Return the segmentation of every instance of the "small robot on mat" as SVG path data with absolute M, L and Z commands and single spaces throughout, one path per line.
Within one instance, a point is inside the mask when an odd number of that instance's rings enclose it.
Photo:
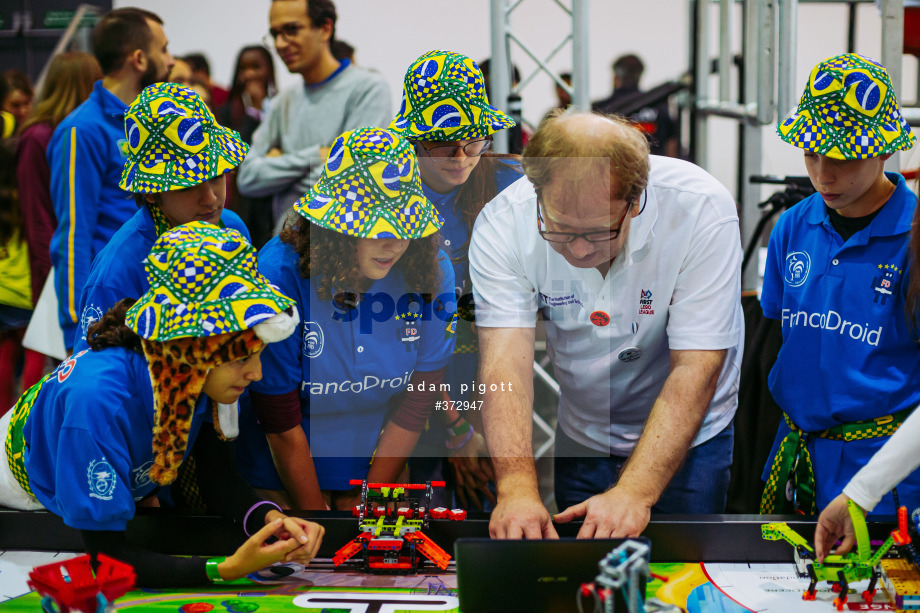
M 378 574 L 416 574 L 426 559 L 442 570 L 447 569 L 451 556 L 421 531 L 428 528 L 430 519 L 448 519 L 458 521 L 466 519 L 466 511 L 461 509 L 448 510 L 441 507 L 431 509 L 430 504 L 434 487 L 444 487 L 445 483 L 441 481 L 412 484 L 369 483 L 365 480 L 352 480 L 351 485 L 361 485 L 361 503 L 353 508 L 353 515 L 357 516 L 360 534 L 337 551 L 333 559 L 336 568 L 360 553 L 363 572 Z
M 802 598 L 809 601 L 815 599 L 817 582 L 830 581 L 838 595 L 833 604 L 841 612 L 848 600 L 849 583 L 869 579 L 869 585 L 862 595 L 867 604 L 871 604 L 876 592 L 876 588 L 881 575 L 880 564 L 883 556 L 894 546 L 905 546 L 912 541 L 907 528 L 907 515 L 906 508 L 902 507 L 898 509 L 898 526 L 878 550 L 872 553 L 868 530 L 864 516 L 856 504 L 849 500 L 848 508 L 856 535 L 857 551 L 839 555 L 828 555 L 821 564 L 815 560 L 815 550 L 803 537 L 793 530 L 785 523 L 770 523 L 762 525 L 762 534 L 765 539 L 774 541 L 784 539 L 795 547 L 795 560 L 800 576 L 810 578 L 810 582 Z

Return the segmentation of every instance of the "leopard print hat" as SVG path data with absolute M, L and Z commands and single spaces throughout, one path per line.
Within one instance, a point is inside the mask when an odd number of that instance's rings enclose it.
M 300 319 L 294 302 L 269 283 L 258 271 L 255 249 L 236 231 L 201 222 L 194 222 L 171 229 L 157 240 L 144 264 L 150 288 L 126 314 L 126 324 L 140 336 L 147 361 L 154 394 L 153 464 L 148 475 L 158 484 L 167 485 L 175 481 L 186 452 L 193 415 L 210 369 L 251 355 L 269 343 L 285 339 L 292 334 Z M 215 429 L 222 438 L 236 437 L 238 407 L 212 403 Z

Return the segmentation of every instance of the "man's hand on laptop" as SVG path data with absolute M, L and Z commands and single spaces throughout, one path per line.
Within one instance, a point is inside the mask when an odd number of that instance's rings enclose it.
M 610 490 L 592 497 L 583 502 L 570 507 L 555 515 L 553 519 L 561 524 L 584 516 L 584 521 L 577 538 L 607 538 L 638 537 L 646 527 L 650 521 L 651 504 L 621 486 L 616 486 Z
M 503 496 L 499 493 L 498 503 L 492 512 L 489 525 L 490 536 L 494 539 L 558 539 L 558 535 L 553 526 L 551 516 L 540 500 L 538 496 L 518 495 Z

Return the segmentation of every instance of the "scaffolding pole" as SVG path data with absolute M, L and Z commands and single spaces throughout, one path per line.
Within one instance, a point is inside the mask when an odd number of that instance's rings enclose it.
M 507 34 L 510 30 L 510 14 L 508 0 L 491 0 L 491 47 L 490 70 L 490 102 L 502 109 L 506 108 L 508 97 L 510 93 L 510 67 L 509 49 Z M 500 130 L 493 135 L 493 150 L 499 153 L 505 153 L 509 152 L 508 135 L 507 130 Z
M 903 0 L 881 0 L 882 34 L 882 54 L 881 63 L 887 69 L 892 85 L 893 90 L 901 99 L 902 71 L 902 62 L 904 43 L 904 5 Z M 886 162 L 886 169 L 893 172 L 900 172 L 900 153 L 895 152 Z
M 589 64 L 589 0 L 572 0 L 568 6 L 560 0 L 555 1 L 569 18 L 569 31 L 564 33 L 564 37 L 546 57 L 540 57 L 527 43 L 525 34 L 515 34 L 511 21 L 511 13 L 523 4 L 525 0 L 490 0 L 491 28 L 491 54 L 490 95 L 492 104 L 503 110 L 508 109 L 508 95 L 517 94 L 531 83 L 534 76 L 542 72 L 548 75 L 553 82 L 569 93 L 574 107 L 590 111 Z M 512 43 L 534 61 L 536 68 L 533 73 L 522 78 L 520 83 L 512 86 L 510 77 L 512 70 L 511 53 Z M 563 48 L 566 43 L 570 43 L 572 52 L 572 85 L 568 85 L 555 75 L 549 65 L 550 60 Z M 498 131 L 493 137 L 493 151 L 506 154 L 509 149 L 508 136 L 505 131 Z
M 588 0 L 573 0 L 572 7 L 572 30 L 573 34 L 572 49 L 572 63 L 573 67 L 572 76 L 572 103 L 577 109 L 590 110 L 589 89 L 589 39 L 588 35 L 589 23 L 589 5 Z
M 741 154 L 739 161 L 740 193 L 740 224 L 743 241 L 752 241 L 754 232 L 760 217 L 760 212 L 757 206 L 761 199 L 760 186 L 750 182 L 751 175 L 760 175 L 762 171 L 763 126 L 774 122 L 775 104 L 773 84 L 775 80 L 774 67 L 774 4 L 772 0 L 745 0 L 745 25 L 744 67 L 745 73 L 744 100 L 755 103 L 755 118 L 751 121 L 742 121 Z M 742 279 L 742 290 L 753 290 L 760 284 L 758 267 L 748 266 Z

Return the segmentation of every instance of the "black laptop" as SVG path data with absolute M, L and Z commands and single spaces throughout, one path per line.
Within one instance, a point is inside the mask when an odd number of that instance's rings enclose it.
M 573 538 L 563 538 L 556 540 L 513 540 L 469 539 L 465 538 L 455 541 L 455 554 L 460 608 L 461 612 L 577 612 L 577 592 L 583 583 L 593 582 L 599 572 L 598 563 L 610 552 L 622 543 L 622 539 L 577 540 Z M 594 609 L 589 597 L 585 604 L 586 610 Z M 639 592 L 644 596 L 644 585 Z

